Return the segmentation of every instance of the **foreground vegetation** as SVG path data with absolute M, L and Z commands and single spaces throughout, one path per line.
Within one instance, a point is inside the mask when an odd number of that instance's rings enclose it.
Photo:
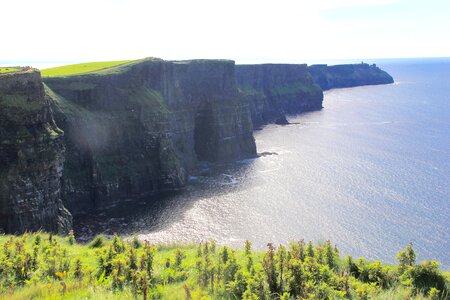
M 384 265 L 380 261 L 370 262 L 363 259 L 341 258 L 337 249 L 328 242 L 315 247 L 310 243 L 299 242 L 291 243 L 289 247 L 268 245 L 267 251 L 253 251 L 250 242 L 246 242 L 242 251 L 218 245 L 213 242 L 206 242 L 196 245 L 153 245 L 136 240 L 124 241 L 117 236 L 109 240 L 99 235 L 87 245 L 76 244 L 74 236 L 62 237 L 41 233 L 18 236 L 0 235 L 0 299 L 186 299 L 449 299 L 449 275 L 440 271 L 438 263 L 431 261 L 415 264 L 415 252 L 410 244 L 396 255 L 400 263 L 396 266 Z
M 132 60 L 124 60 L 120 61 L 98 62 L 93 62 L 83 63 L 77 64 L 67 65 L 45 69 L 41 71 L 41 75 L 45 77 L 67 76 L 88 73 L 106 69 L 114 67 L 132 62 Z

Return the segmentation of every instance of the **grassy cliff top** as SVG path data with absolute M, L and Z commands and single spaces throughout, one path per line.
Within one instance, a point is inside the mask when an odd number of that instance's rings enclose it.
M 136 239 L 124 241 L 117 236 L 109 240 L 99 235 L 86 245 L 76 243 L 74 236 L 62 237 L 40 233 L 18 236 L 0 235 L 0 299 L 203 299 L 357 299 L 449 299 L 449 274 L 439 270 L 439 264 L 433 261 L 415 263 L 416 256 L 411 244 L 397 254 L 400 265 L 384 265 L 378 261 L 372 262 L 362 259 L 354 260 L 350 257 L 344 258 L 339 255 L 339 251 L 329 242 L 316 246 L 302 241 L 291 243 L 289 247 L 268 245 L 267 251 L 255 251 L 247 241 L 242 250 L 217 245 L 213 242 L 206 242 L 196 245 L 153 245 Z
M 142 62 L 151 61 L 163 61 L 162 59 L 150 57 L 148 58 L 133 60 L 107 61 L 103 62 L 88 62 L 76 64 L 67 65 L 45 69 L 40 71 L 43 77 L 63 77 L 76 75 L 91 74 L 96 74 L 103 75 L 115 73 L 119 73 L 127 69 L 131 66 Z M 235 63 L 231 60 L 216 60 L 198 59 L 193 60 L 173 61 L 171 63 L 180 64 L 203 63 L 215 63 L 220 62 Z
M 96 62 L 91 62 L 75 64 L 56 67 L 45 69 L 41 71 L 41 75 L 45 77 L 53 77 L 64 76 L 77 75 L 81 74 L 94 72 L 102 70 L 114 68 L 114 67 L 130 63 L 135 60 L 122 60 L 120 61 Z
M 21 68 L 17 67 L 0 67 L 0 74 L 7 73 L 17 72 L 21 71 Z
M 21 74 L 26 73 L 30 73 L 36 71 L 38 71 L 37 70 L 31 67 L 24 67 L 16 66 L 12 66 L 10 67 L 0 67 L 0 76 L 7 76 L 14 75 L 19 73 Z

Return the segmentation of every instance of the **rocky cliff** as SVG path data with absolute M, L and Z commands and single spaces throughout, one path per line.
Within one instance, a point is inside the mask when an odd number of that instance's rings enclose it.
M 308 69 L 312 76 L 315 83 L 319 85 L 324 90 L 328 90 L 334 88 L 341 88 L 368 85 L 388 84 L 394 82 L 392 77 L 386 72 L 377 67 L 375 64 L 371 65 L 364 63 L 359 64 L 349 64 L 329 66 L 325 65 L 311 65 Z
M 240 95 L 236 86 L 233 61 L 210 61 L 206 60 L 171 62 L 155 59 L 149 59 L 129 64 L 106 71 L 69 77 L 44 78 L 48 95 L 53 100 L 57 123 L 65 131 L 66 153 L 63 175 L 64 198 L 71 211 L 77 213 L 83 210 L 104 205 L 120 199 L 152 195 L 165 191 L 179 189 L 185 185 L 187 175 L 195 170 L 199 161 L 220 162 L 256 156 L 256 150 L 248 105 Z
M 60 180 L 63 167 L 64 158 L 63 132 L 55 125 L 49 103 L 45 97 L 39 71 L 31 70 L 16 73 L 0 74 L 0 231 L 13 232 L 23 232 L 27 230 L 44 230 L 65 233 L 71 228 L 71 215 L 65 208 L 61 199 L 61 187 Z
M 62 233 L 71 229 L 71 213 L 80 214 L 87 210 L 103 207 L 117 201 L 153 195 L 166 191 L 173 191 L 184 187 L 189 174 L 195 173 L 201 162 L 222 162 L 257 156 L 252 132 L 254 127 L 271 122 L 284 122 L 286 115 L 322 109 L 323 92 L 313 79 L 325 89 L 339 87 L 392 82 L 392 78 L 374 66 L 365 65 L 327 66 L 314 66 L 282 64 L 248 65 L 235 66 L 233 61 L 220 60 L 168 61 L 157 59 L 144 59 L 93 72 L 63 77 L 45 77 L 42 82 L 38 70 L 27 70 L 14 73 L 0 74 L 0 231 L 13 232 L 42 229 Z
M 322 108 L 323 93 L 319 86 L 314 84 L 306 64 L 264 64 L 260 65 L 236 65 L 236 79 L 240 90 L 249 105 L 254 126 L 257 127 L 263 124 L 274 122 L 286 122 L 285 116 L 289 114 L 296 114 L 307 111 L 318 110 Z

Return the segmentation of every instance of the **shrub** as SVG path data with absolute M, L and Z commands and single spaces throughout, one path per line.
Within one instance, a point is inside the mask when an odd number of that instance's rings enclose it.
M 142 247 L 142 243 L 135 235 L 132 240 L 132 246 L 136 249 L 138 249 Z
M 409 266 L 413 266 L 415 262 L 416 258 L 416 255 L 412 245 L 412 243 L 409 243 L 405 249 L 400 251 L 397 253 L 396 258 L 399 260 L 400 266 L 403 269 Z
M 422 293 L 426 294 L 430 293 L 431 289 L 434 288 L 440 291 L 440 297 L 445 295 L 448 297 L 450 293 L 445 277 L 439 269 L 440 264 L 435 261 L 425 261 L 418 265 L 409 267 L 401 276 L 402 282 L 407 285 L 411 285 L 413 287 L 415 294 Z M 433 295 L 438 292 L 433 291 Z
M 73 231 L 71 230 L 69 233 L 68 237 L 67 235 L 67 242 L 70 244 L 68 245 L 73 245 L 77 242 L 76 241 Z
M 94 238 L 88 245 L 89 248 L 99 248 L 103 247 L 106 243 L 106 238 L 102 235 L 98 235 L 94 237 Z

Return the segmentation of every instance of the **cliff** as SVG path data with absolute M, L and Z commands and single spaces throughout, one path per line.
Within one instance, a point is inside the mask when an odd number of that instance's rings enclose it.
M 71 227 L 71 213 L 76 214 L 126 199 L 145 197 L 184 188 L 189 174 L 195 174 L 201 162 L 224 162 L 256 156 L 255 142 L 252 133 L 254 127 L 271 122 L 286 122 L 286 115 L 322 109 L 323 91 L 312 79 L 324 88 L 386 83 L 393 81 L 389 75 L 374 66 L 365 65 L 325 66 L 313 66 L 286 64 L 243 65 L 235 66 L 233 61 L 220 60 L 166 61 L 159 59 L 144 59 L 124 63 L 83 74 L 55 77 L 46 77 L 42 80 L 38 71 L 32 69 L 0 74 L 0 231 L 13 232 L 42 229 L 65 234 Z
M 329 66 L 325 65 L 311 65 L 308 69 L 312 76 L 315 83 L 319 85 L 324 90 L 328 90 L 334 88 L 341 88 L 368 85 L 390 84 L 394 82 L 392 77 L 386 72 L 377 67 L 375 64 L 371 65 L 364 63 L 359 64 L 349 64 Z
M 39 71 L 29 70 L 23 72 L 0 74 L 0 219 L 0 231 L 11 232 L 20 232 L 43 229 L 49 231 L 65 233 L 71 228 L 71 215 L 64 207 L 60 197 L 61 191 L 60 180 L 63 168 L 64 146 L 62 140 L 63 132 L 55 125 L 49 103 L 45 97 Z
M 177 190 L 185 185 L 187 174 L 194 172 L 199 161 L 220 162 L 257 156 L 248 106 L 240 95 L 236 86 L 233 61 L 209 61 L 205 60 L 172 62 L 148 58 L 108 70 L 76 76 L 44 78 L 48 95 L 53 101 L 57 124 L 65 131 L 66 157 L 63 174 L 64 199 L 72 212 L 77 213 L 92 207 L 98 207 L 121 199 L 153 195 L 165 191 Z
M 319 110 L 322 108 L 323 93 L 319 86 L 314 83 L 306 65 L 292 64 L 264 64 L 260 65 L 236 65 L 236 78 L 238 86 L 245 99 L 249 104 L 253 123 L 255 127 L 268 123 L 275 122 L 286 122 L 285 116 L 291 114 L 296 114 L 308 111 Z

